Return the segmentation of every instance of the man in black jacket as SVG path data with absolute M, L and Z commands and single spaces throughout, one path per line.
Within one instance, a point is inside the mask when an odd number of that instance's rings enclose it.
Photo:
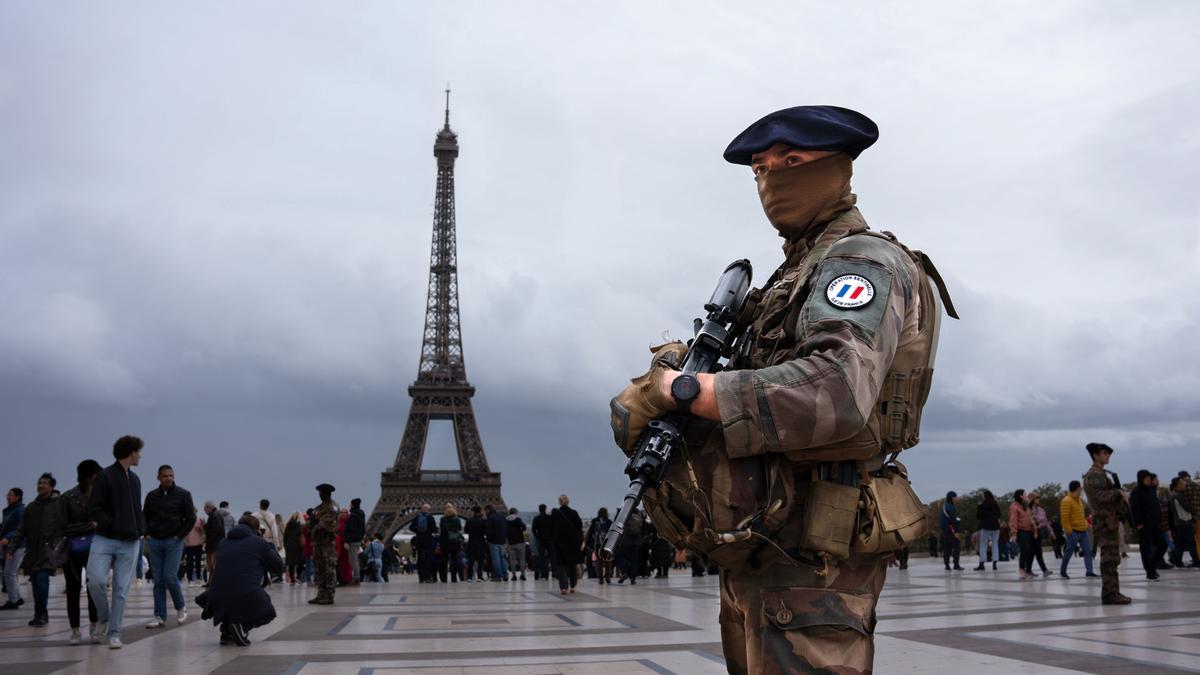
M 87 568 L 88 590 L 97 607 L 98 622 L 94 626 L 92 641 L 96 644 L 107 637 L 110 649 L 121 648 L 120 634 L 126 601 L 139 554 L 139 541 L 146 529 L 141 503 L 141 487 L 139 478 L 131 469 L 139 464 L 143 441 L 135 436 L 123 436 L 114 443 L 113 452 L 116 461 L 95 477 L 88 505 L 88 514 L 97 525 L 91 546 Z M 110 605 L 107 595 L 110 571 L 112 575 L 112 601 Z
M 345 526 L 343 538 L 348 553 L 352 574 L 351 586 L 359 586 L 361 577 L 361 566 L 359 553 L 366 534 L 366 517 L 364 512 L 361 508 L 361 498 L 355 498 L 351 500 L 349 514 Z
M 492 568 L 491 581 L 507 581 L 507 558 L 506 554 L 507 536 L 507 523 L 505 515 L 502 509 L 498 510 L 489 504 L 484 508 L 487 513 L 486 524 L 486 535 Z
M 431 505 L 427 503 L 421 506 L 418 514 L 409 525 L 409 529 L 414 535 L 412 542 L 413 549 L 417 556 L 419 583 L 435 583 L 433 567 L 434 547 L 434 535 L 437 530 L 437 524 L 431 512 Z
M 1130 496 L 1130 506 L 1133 523 L 1139 537 L 1139 549 L 1144 569 L 1149 580 L 1156 580 L 1160 577 L 1157 571 L 1158 562 L 1161 557 L 1160 549 L 1162 538 L 1161 522 L 1162 518 L 1161 509 L 1154 485 L 1154 473 L 1143 469 L 1137 472 L 1138 484 Z
M 166 591 L 170 591 L 179 625 L 187 619 L 186 603 L 179 581 L 178 572 L 183 549 L 183 541 L 196 522 L 196 513 L 190 492 L 176 485 L 173 468 L 167 464 L 159 468 L 157 476 L 159 486 L 145 496 L 144 512 L 149 538 L 149 559 L 153 577 L 154 617 L 145 626 L 149 629 L 162 627 L 166 620 Z
M 486 538 L 486 522 L 482 515 L 482 508 L 475 505 L 472 509 L 472 517 L 468 519 L 464 527 L 464 532 L 468 537 L 467 550 L 468 568 L 467 581 L 484 581 L 484 571 L 488 554 L 488 550 Z
M 530 529 L 533 537 L 535 560 L 535 579 L 549 579 L 551 562 L 550 517 L 545 504 L 538 504 L 539 514 L 533 518 Z

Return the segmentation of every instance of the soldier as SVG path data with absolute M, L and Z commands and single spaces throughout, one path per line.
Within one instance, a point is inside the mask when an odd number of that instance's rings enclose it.
M 1131 603 L 1131 599 L 1119 592 L 1118 568 L 1120 559 L 1118 524 L 1129 506 L 1119 484 L 1104 467 L 1109 463 L 1113 449 L 1102 443 L 1090 443 L 1085 446 L 1093 461 L 1091 468 L 1083 476 L 1084 489 L 1093 512 L 1092 523 L 1100 553 L 1101 594 L 1102 604 L 1126 605 Z
M 760 289 L 752 291 L 735 331 L 748 330 L 749 351 L 720 373 L 681 378 L 676 370 L 686 347 L 674 342 L 655 350 L 650 370 L 612 400 L 612 425 L 618 445 L 630 453 L 648 421 L 674 409 L 690 413 L 685 457 L 673 462 L 664 485 L 647 493 L 646 508 L 659 531 L 675 543 L 707 556 L 722 568 L 720 621 L 725 659 L 730 672 L 869 672 L 872 667 L 876 603 L 894 550 L 850 551 L 861 488 L 884 468 L 888 456 L 917 443 L 920 414 L 929 390 L 941 309 L 929 278 L 940 280 L 928 258 L 901 245 L 892 235 L 869 232 L 851 191 L 852 161 L 878 138 L 877 125 L 859 112 L 832 106 L 803 106 L 768 114 L 735 138 L 723 154 L 727 161 L 751 167 L 766 216 L 782 238 L 785 260 Z M 913 497 L 912 513 L 924 514 L 924 507 Z M 698 380 L 698 388 L 671 384 Z M 948 295 L 938 289 L 952 316 Z
M 314 544 L 313 553 L 315 572 L 315 582 L 318 588 L 317 596 L 309 601 L 310 604 L 326 605 L 333 604 L 335 595 L 337 555 L 335 540 L 338 529 L 339 507 L 331 498 L 335 488 L 326 482 L 316 486 L 322 502 L 313 510 L 313 522 L 311 529 Z

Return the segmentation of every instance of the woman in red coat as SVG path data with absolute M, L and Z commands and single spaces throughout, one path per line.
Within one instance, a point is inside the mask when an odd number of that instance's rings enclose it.
M 353 576 L 350 564 L 348 548 L 345 542 L 344 535 L 349 514 L 347 510 L 343 509 L 339 515 L 338 533 L 335 539 L 335 544 L 338 556 L 337 561 L 337 575 L 340 584 L 345 585 L 353 582 Z

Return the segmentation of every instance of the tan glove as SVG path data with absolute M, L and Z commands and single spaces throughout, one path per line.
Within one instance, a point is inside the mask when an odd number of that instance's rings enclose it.
M 625 389 L 610 401 L 611 425 L 616 443 L 627 455 L 631 455 L 639 438 L 650 421 L 676 409 L 676 402 L 669 396 L 664 396 L 662 390 L 662 373 L 668 370 L 677 370 L 682 363 L 688 348 L 683 342 L 675 341 L 651 348 L 652 356 L 649 372 L 633 379 Z

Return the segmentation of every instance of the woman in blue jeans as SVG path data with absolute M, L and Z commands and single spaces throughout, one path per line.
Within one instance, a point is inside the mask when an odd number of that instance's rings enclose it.
M 978 547 L 979 563 L 975 571 L 985 570 L 986 554 L 990 542 L 992 569 L 997 570 L 997 563 L 1000 559 L 1000 507 L 994 495 L 989 490 L 984 490 L 983 500 L 977 508 L 976 516 L 979 529 L 979 543 Z

